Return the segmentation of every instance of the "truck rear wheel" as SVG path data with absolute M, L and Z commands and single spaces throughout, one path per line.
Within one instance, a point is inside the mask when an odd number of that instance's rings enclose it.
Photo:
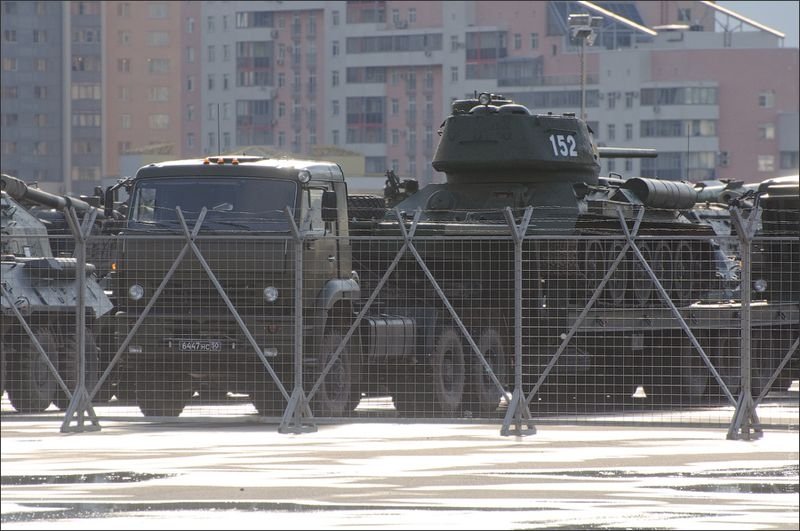
M 445 327 L 439 333 L 431 360 L 433 380 L 433 398 L 437 409 L 443 415 L 454 415 L 459 412 L 464 391 L 466 375 L 464 354 L 462 338 L 453 327 Z
M 481 361 L 476 356 L 470 364 L 470 390 L 468 394 L 467 407 L 477 414 L 486 415 L 496 411 L 503 394 L 489 375 Z M 477 345 L 496 377 L 504 386 L 508 384 L 509 362 L 498 328 L 489 327 L 482 330 L 478 339 Z
M 16 411 L 20 413 L 36 413 L 45 411 L 56 396 L 58 386 L 54 376 L 28 336 L 22 331 L 24 335 L 17 354 L 7 360 L 9 374 L 6 383 L 9 400 Z M 55 334 L 47 327 L 40 326 L 32 328 L 34 335 L 44 350 L 54 360 L 58 347 Z

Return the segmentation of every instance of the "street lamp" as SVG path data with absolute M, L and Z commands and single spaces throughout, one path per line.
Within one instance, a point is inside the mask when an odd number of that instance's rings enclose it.
M 579 40 L 580 44 L 581 97 L 581 107 L 580 118 L 585 121 L 586 117 L 585 109 L 586 105 L 585 98 L 585 45 L 592 46 L 596 37 L 595 28 L 600 26 L 602 22 L 602 17 L 592 16 L 587 13 L 579 14 L 568 14 L 568 24 L 570 28 L 570 34 L 572 41 Z

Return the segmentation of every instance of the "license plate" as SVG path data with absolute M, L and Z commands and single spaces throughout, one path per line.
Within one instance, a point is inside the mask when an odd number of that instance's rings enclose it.
M 179 351 L 196 352 L 214 352 L 222 350 L 222 342 L 218 340 L 179 340 Z

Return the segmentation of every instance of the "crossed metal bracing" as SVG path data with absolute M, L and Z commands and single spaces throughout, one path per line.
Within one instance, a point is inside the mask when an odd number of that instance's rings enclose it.
M 451 317 L 488 377 L 501 393 L 505 394 L 505 388 L 430 269 L 413 242 L 422 212 L 418 209 L 408 227 L 399 211 L 395 211 L 402 237 L 402 245 L 351 323 L 342 340 L 306 394 L 303 379 L 303 259 L 302 252 L 295 252 L 294 323 L 294 380 L 291 392 L 284 385 L 266 355 L 241 317 L 195 242 L 206 215 L 204 208 L 191 231 L 179 207 L 177 211 L 185 242 L 169 270 L 125 337 L 94 387 L 88 391 L 83 375 L 85 365 L 84 312 L 85 302 L 80 299 L 77 315 L 77 334 L 80 353 L 79 377 L 74 392 L 68 388 L 3 285 L 2 293 L 50 371 L 70 399 L 61 431 L 99 430 L 100 426 L 90 400 L 105 382 L 189 251 L 198 261 L 287 404 L 281 420 L 280 431 L 297 433 L 316 430 L 316 425 L 310 402 L 351 340 L 388 280 L 404 257 L 410 253 Z M 738 399 L 733 394 L 637 244 L 637 237 L 645 212 L 641 208 L 630 230 L 621 210 L 617 212 L 624 242 L 584 307 L 569 328 L 528 394 L 524 394 L 522 383 L 523 364 L 522 317 L 523 292 L 522 251 L 524 241 L 537 238 L 527 235 L 534 208 L 527 207 L 518 225 L 510 208 L 504 211 L 515 253 L 514 283 L 515 287 L 514 384 L 501 429 L 501 435 L 529 435 L 537 432 L 529 406 L 595 305 L 614 274 L 630 251 L 650 278 L 662 302 L 667 306 L 693 348 L 718 383 L 727 400 L 736 407 L 727 438 L 754 439 L 763 434 L 756 410 L 780 372 L 798 349 L 798 338 L 794 341 L 758 397 L 753 398 L 750 383 L 750 309 L 749 290 L 743 289 L 742 311 L 741 382 Z M 742 286 L 750 285 L 750 246 L 761 210 L 755 209 L 746 220 L 737 209 L 732 211 L 742 247 L 743 263 Z M 74 211 L 70 210 L 67 218 L 75 235 L 78 264 L 85 264 L 85 247 L 92 221 L 88 216 L 80 227 Z M 295 242 L 302 244 L 304 237 L 294 222 L 292 211 L 286 209 Z M 84 426 L 84 415 L 89 416 L 93 426 Z M 83 293 L 83 272 L 79 270 L 78 279 Z M 77 427 L 69 426 L 77 414 Z

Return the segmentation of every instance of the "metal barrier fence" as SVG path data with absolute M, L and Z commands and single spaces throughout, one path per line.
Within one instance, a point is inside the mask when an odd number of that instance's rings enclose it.
M 396 212 L 362 232 L 354 222 L 347 236 L 329 237 L 324 230 L 299 230 L 289 210 L 285 234 L 202 233 L 205 211 L 189 224 L 178 209 L 179 232 L 111 236 L 93 235 L 72 211 L 67 218 L 74 235 L 76 261 L 44 264 L 7 256 L 3 260 L 2 298 L 3 386 L 11 406 L 22 415 L 64 409 L 61 431 L 98 430 L 102 418 L 166 420 L 237 418 L 280 419 L 282 432 L 314 431 L 317 422 L 351 420 L 497 421 L 503 434 L 535 434 L 535 424 L 552 422 L 727 426 L 729 438 L 758 438 L 764 426 L 797 425 L 797 403 L 776 402 L 765 421 L 759 415 L 769 392 L 784 394 L 798 375 L 800 244 L 791 231 L 761 231 L 760 210 L 731 209 L 731 231 L 727 234 L 694 225 L 678 230 L 643 223 L 645 210 L 617 212 L 618 224 L 600 223 L 569 231 L 556 228 L 571 213 L 530 209 L 465 215 L 464 222 L 442 226 L 429 222 L 436 216 Z M 86 265 L 87 245 L 114 251 L 114 267 L 107 273 Z

